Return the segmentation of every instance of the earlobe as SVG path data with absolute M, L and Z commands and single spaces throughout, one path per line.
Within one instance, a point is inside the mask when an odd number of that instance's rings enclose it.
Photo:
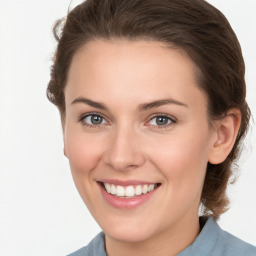
M 217 121 L 216 124 L 215 130 L 217 139 L 215 140 L 213 144 L 210 152 L 208 161 L 212 164 L 219 164 L 223 162 L 227 157 L 231 151 L 236 140 L 237 135 L 239 131 L 241 120 L 241 113 L 239 109 L 230 109 L 227 113 L 222 119 Z
M 67 157 L 68 158 L 66 147 L 65 140 L 65 134 L 63 134 L 63 152 L 66 158 Z

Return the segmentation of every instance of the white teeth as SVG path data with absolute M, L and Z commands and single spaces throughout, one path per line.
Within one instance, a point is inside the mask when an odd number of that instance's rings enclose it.
M 135 195 L 141 195 L 142 193 L 142 187 L 143 186 L 140 185 L 136 186 L 135 191 Z
M 152 191 L 154 189 L 154 185 L 152 184 L 148 186 L 148 192 Z
M 108 193 L 111 193 L 111 188 L 110 184 L 106 183 L 103 185 L 105 185 L 105 189 L 106 189 Z
M 148 192 L 148 186 L 146 185 L 144 185 L 142 190 L 144 195 L 145 194 Z
M 118 197 L 126 197 L 128 198 L 141 195 L 141 194 L 145 194 L 152 191 L 156 187 L 154 184 L 146 185 L 137 185 L 135 186 L 131 185 L 126 187 L 118 185 L 117 186 L 113 184 L 104 183 L 104 186 L 107 192 Z
M 133 197 L 135 195 L 135 191 L 133 186 L 128 186 L 127 188 L 126 186 L 125 192 L 125 196 L 128 197 Z
M 111 185 L 111 189 L 110 193 L 114 195 L 116 194 L 116 186 L 115 185 Z
M 121 197 L 122 196 L 126 195 L 125 194 L 125 188 L 121 186 L 117 186 L 116 189 L 116 195 Z

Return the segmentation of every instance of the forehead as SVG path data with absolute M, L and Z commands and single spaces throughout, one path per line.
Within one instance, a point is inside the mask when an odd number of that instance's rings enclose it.
M 87 43 L 77 51 L 73 57 L 68 77 L 72 76 L 72 74 L 77 75 L 83 68 L 83 72 L 90 69 L 90 71 L 97 70 L 98 72 L 103 71 L 115 73 L 117 77 L 118 75 L 117 71 L 134 71 L 134 67 L 140 67 L 139 73 L 149 75 L 150 71 L 154 69 L 155 73 L 161 67 L 165 66 L 165 70 L 169 69 L 169 71 L 175 68 L 172 64 L 176 60 L 176 70 L 181 66 L 185 69 L 186 67 L 190 69 L 193 81 L 195 77 L 195 65 L 183 50 L 174 47 L 158 41 L 142 41 L 144 40 L 131 41 L 123 39 L 118 40 L 103 40 L 91 41 Z M 110 64 L 115 64 L 115 66 L 110 66 Z M 118 69 L 119 68 L 124 68 L 124 70 Z
M 147 101 L 155 100 L 155 98 L 161 98 L 170 97 L 188 101 L 194 101 L 191 94 L 199 94 L 199 89 L 196 78 L 196 69 L 193 63 L 190 59 L 183 51 L 172 48 L 164 43 L 152 41 L 141 41 L 114 40 L 110 41 L 93 41 L 86 44 L 74 55 L 70 68 L 68 76 L 67 85 L 65 89 L 65 97 L 68 103 L 76 97 L 83 96 L 92 97 L 93 99 L 102 100 L 117 101 L 118 98 L 124 102 L 138 102 L 142 100 Z M 201 91 L 201 97 L 205 98 Z

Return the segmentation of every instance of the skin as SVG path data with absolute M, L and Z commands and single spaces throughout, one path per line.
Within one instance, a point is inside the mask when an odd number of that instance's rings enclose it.
M 161 42 L 116 40 L 114 41 L 97 41 L 89 42 L 75 54 L 72 61 L 65 90 L 66 112 L 63 125 L 64 133 L 64 152 L 69 160 L 74 182 L 84 202 L 105 233 L 107 254 L 111 256 L 121 255 L 176 255 L 193 242 L 200 231 L 198 216 L 198 208 L 206 170 L 207 162 L 218 163 L 223 161 L 231 149 L 239 126 L 239 113 L 234 110 L 212 128 L 207 112 L 207 98 L 197 85 L 195 69 L 191 60 L 183 52 L 169 48 Z M 103 199 L 97 181 L 104 179 L 137 180 L 162 184 L 149 200 L 135 209 L 118 209 L 111 206 Z M 101 124 L 90 126 L 90 117 L 82 118 L 92 112 L 104 118 Z M 144 104 L 170 98 L 173 102 L 145 109 L 140 106 Z M 168 125 L 159 125 L 154 118 L 160 114 L 167 115 Z M 81 97 L 104 105 L 107 109 L 101 109 L 98 105 L 91 106 L 81 101 Z

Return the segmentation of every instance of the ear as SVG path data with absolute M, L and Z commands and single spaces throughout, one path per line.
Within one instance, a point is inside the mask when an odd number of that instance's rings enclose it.
M 66 149 L 65 144 L 64 142 L 63 152 L 66 157 L 67 157 Z
M 63 152 L 66 158 L 67 157 L 68 159 L 68 152 L 66 144 L 66 140 L 65 136 L 66 138 L 65 131 L 64 129 L 63 131 Z
M 63 139 L 63 151 L 64 155 L 68 158 L 67 148 L 66 143 L 66 133 L 65 124 L 66 123 L 62 122 L 62 126 L 63 134 L 62 133 Z
M 63 152 L 66 157 L 67 157 L 66 147 L 65 142 L 65 124 L 66 126 L 65 121 L 66 121 L 65 114 L 64 112 L 60 110 L 60 107 L 59 109 L 61 120 L 62 131 L 63 141 Z
M 239 109 L 235 108 L 229 110 L 225 116 L 225 117 L 220 120 L 214 121 L 214 132 L 216 135 L 211 148 L 208 160 L 211 164 L 219 164 L 223 162 L 227 157 L 231 151 L 236 140 L 237 135 L 240 127 L 241 119 L 241 113 Z

